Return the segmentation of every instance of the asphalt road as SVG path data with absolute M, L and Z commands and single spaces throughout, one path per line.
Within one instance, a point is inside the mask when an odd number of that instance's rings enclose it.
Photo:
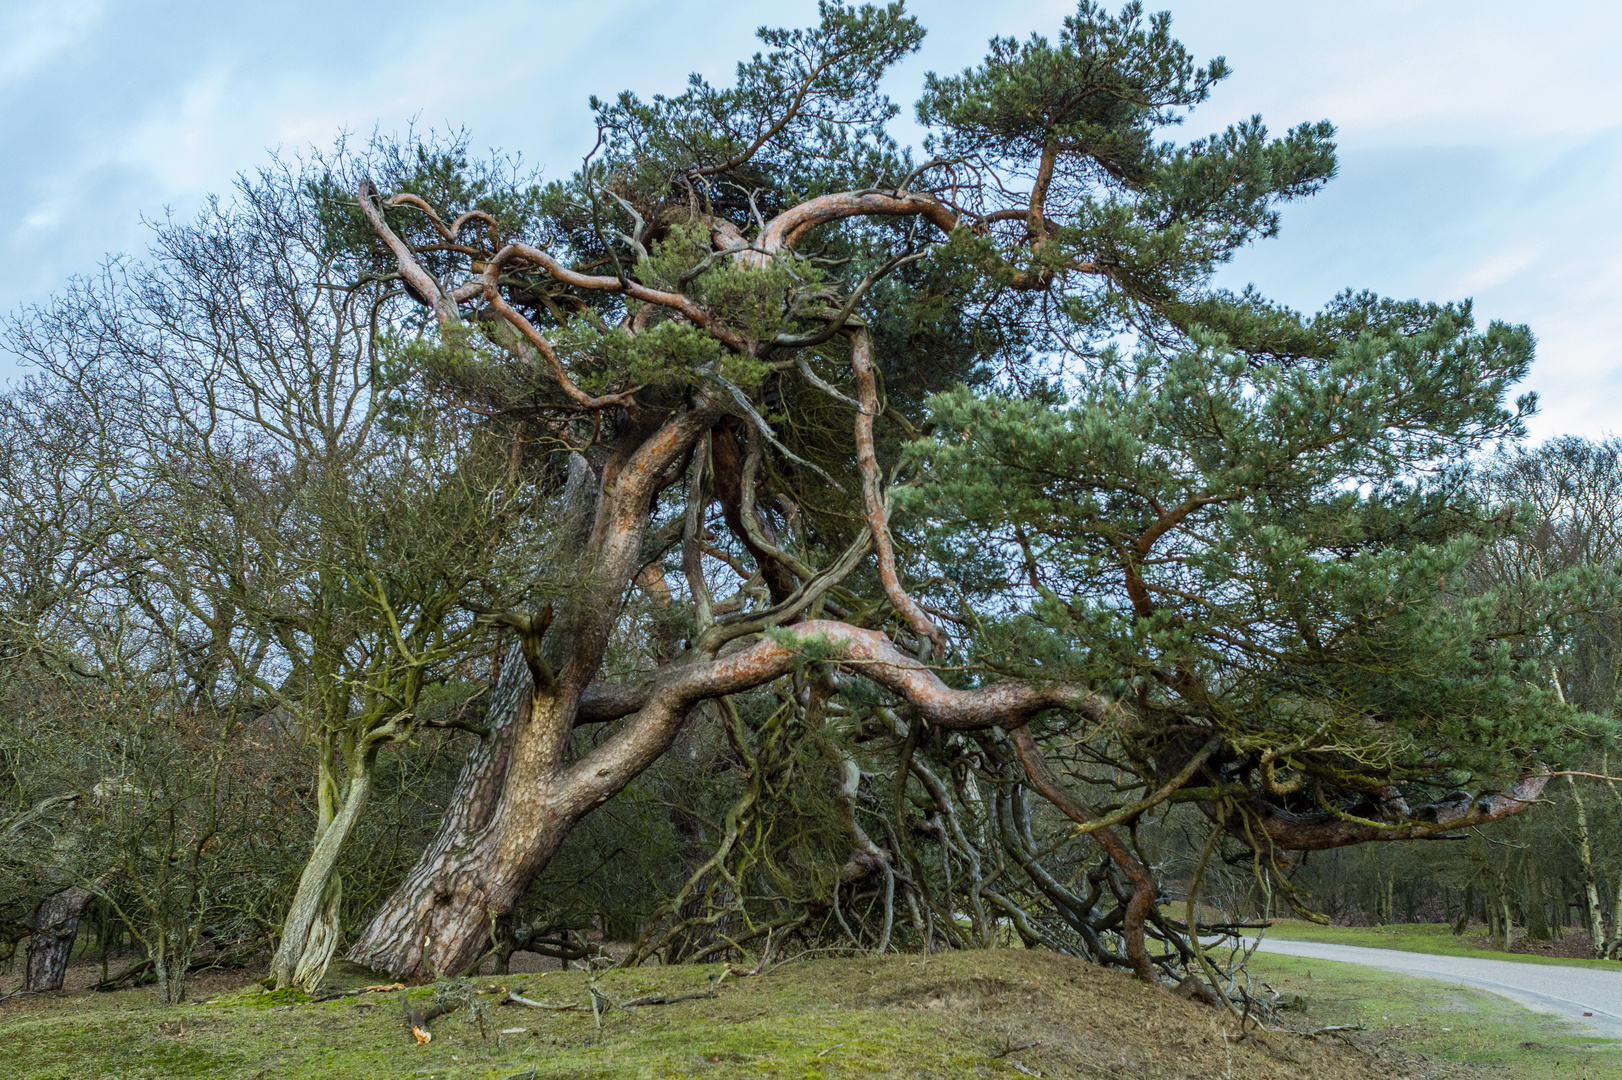
M 1560 1015 L 1593 1035 L 1622 1039 L 1622 973 L 1604 970 L 1441 955 L 1281 939 L 1263 939 L 1261 951 L 1325 960 L 1365 965 L 1484 990 L 1509 999 L 1534 1011 Z

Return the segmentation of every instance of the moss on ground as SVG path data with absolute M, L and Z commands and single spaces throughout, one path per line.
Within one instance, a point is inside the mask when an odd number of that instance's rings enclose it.
M 420 1005 L 429 991 L 422 987 L 314 1003 L 272 1003 L 248 980 L 206 1002 L 164 1009 L 149 991 L 13 999 L 0 1007 L 0 1075 L 25 1080 L 170 1080 L 294 1080 L 438 1077 L 445 1080 L 605 1077 L 954 1078 L 964 1077 L 1211 1078 L 1228 1076 L 1276 1080 L 1480 1076 L 1496 1074 L 1404 1053 L 1403 1046 L 1433 1047 L 1431 1028 L 1419 1039 L 1409 1028 L 1435 986 L 1402 991 L 1400 977 L 1365 972 L 1328 982 L 1278 957 L 1259 958 L 1270 977 L 1307 996 L 1307 1023 L 1319 1027 L 1358 1009 L 1383 1017 L 1372 1048 L 1283 1032 L 1243 1037 L 1217 1011 L 1140 985 L 1125 975 L 1045 952 L 1000 949 L 938 956 L 801 961 L 766 976 L 722 980 L 718 998 L 607 1012 L 599 1029 L 589 1009 L 556 1013 L 491 1003 L 488 1037 L 463 1012 L 440 1018 L 431 1045 L 416 1046 L 401 1026 L 405 1001 Z M 1555 1045 L 1562 1036 L 1506 1003 L 1500 1009 L 1472 1006 L 1480 1019 L 1463 1062 L 1522 1061 L 1510 1053 L 1515 1040 Z M 702 991 L 719 967 L 697 966 L 606 973 L 598 984 L 613 999 Z M 584 974 L 555 972 L 495 980 L 532 998 L 554 1003 L 590 1003 Z M 1525 1074 L 1622 1076 L 1614 1072 Z

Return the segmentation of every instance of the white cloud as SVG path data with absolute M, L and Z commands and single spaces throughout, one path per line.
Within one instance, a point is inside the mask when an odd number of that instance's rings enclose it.
M 1490 254 L 1483 260 L 1471 266 L 1460 275 L 1442 287 L 1443 296 L 1472 296 L 1510 281 L 1538 260 L 1542 254 L 1541 248 L 1525 247 Z
M 37 4 L 27 10 L 6 15 L 6 35 L 0 41 L 0 87 L 27 79 L 38 72 L 88 33 L 102 16 L 101 4 L 85 0 L 58 0 Z
M 22 216 L 19 223 L 19 230 L 45 231 L 54 228 L 62 219 L 64 213 L 67 209 L 67 200 L 60 198 L 37 205 Z
M 192 194 L 234 171 L 225 156 L 248 149 L 240 145 L 240 93 L 233 101 L 231 71 L 220 65 L 195 75 L 172 100 L 158 103 L 125 137 L 109 157 L 147 172 L 165 188 L 180 193 Z

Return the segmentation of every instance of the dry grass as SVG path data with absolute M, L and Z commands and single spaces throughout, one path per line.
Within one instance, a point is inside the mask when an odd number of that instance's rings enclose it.
M 400 1026 L 404 1000 L 422 1001 L 427 987 L 305 1005 L 259 992 L 244 973 L 206 1002 L 165 1010 L 147 990 L 14 999 L 0 1007 L 0 1075 L 26 1080 L 82 1080 L 190 1077 L 291 1080 L 427 1077 L 491 1080 L 512 1076 L 561 1077 L 1044 1077 L 1311 1080 L 1483 1076 L 1469 1067 L 1420 1060 L 1389 1044 L 1378 1058 L 1328 1037 L 1308 1038 L 1285 1032 L 1242 1033 L 1217 1011 L 1143 986 L 1123 974 L 1045 952 L 999 949 L 937 956 L 805 960 L 764 976 L 722 982 L 719 998 L 607 1013 L 599 1029 L 589 1011 L 545 1013 L 511 1005 L 491 1009 L 494 1022 L 487 1038 L 461 1013 L 436 1020 L 432 1044 L 416 1047 Z M 598 984 L 613 999 L 703 989 L 714 966 L 608 972 Z M 552 972 L 491 980 L 553 1003 L 588 1000 L 585 974 Z

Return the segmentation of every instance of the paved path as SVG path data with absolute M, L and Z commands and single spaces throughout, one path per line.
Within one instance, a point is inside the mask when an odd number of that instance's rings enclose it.
M 1440 955 L 1283 939 L 1263 939 L 1261 951 L 1376 967 L 1417 976 L 1438 979 L 1498 994 L 1532 1010 L 1560 1015 L 1591 1034 L 1622 1039 L 1622 973 L 1595 969 Z

